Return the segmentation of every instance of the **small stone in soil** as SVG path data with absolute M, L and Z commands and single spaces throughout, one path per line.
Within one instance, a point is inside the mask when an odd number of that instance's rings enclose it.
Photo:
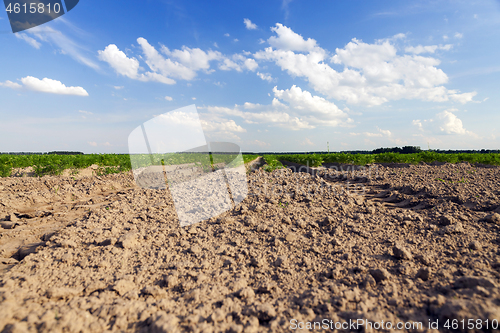
M 421 268 L 417 273 L 415 277 L 418 279 L 419 278 L 424 281 L 426 281 L 430 278 L 431 274 L 431 269 L 427 267 L 423 267 L 425 268 Z
M 485 217 L 485 220 L 490 223 L 500 224 L 500 214 L 496 213 L 494 213 Z
M 478 241 L 474 241 L 469 244 L 469 248 L 473 250 L 481 250 L 482 246 L 481 245 Z
M 384 268 L 380 268 L 378 269 L 374 269 L 370 270 L 370 273 L 373 277 L 377 283 L 385 280 L 389 279 L 390 275 L 388 271 Z
M 395 257 L 398 259 L 407 260 L 412 260 L 413 257 L 411 253 L 408 249 L 404 247 L 400 244 L 396 244 L 393 248 L 393 252 Z
M 456 222 L 454 218 L 449 215 L 442 215 L 440 218 L 440 224 L 444 226 L 448 226 L 454 224 Z

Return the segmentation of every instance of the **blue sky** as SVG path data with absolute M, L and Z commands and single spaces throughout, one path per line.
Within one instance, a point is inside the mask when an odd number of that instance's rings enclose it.
M 500 1 L 310 1 L 290 0 L 268 1 L 108 1 L 80 0 L 78 6 L 64 16 L 38 27 L 12 34 L 6 12 L 0 14 L 1 69 L 0 74 L 0 152 L 72 150 L 88 153 L 127 153 L 128 135 L 140 124 L 154 117 L 195 103 L 208 141 L 234 141 L 245 151 L 323 151 L 329 146 L 331 151 L 360 150 L 409 145 L 435 149 L 500 149 L 499 81 L 500 77 Z

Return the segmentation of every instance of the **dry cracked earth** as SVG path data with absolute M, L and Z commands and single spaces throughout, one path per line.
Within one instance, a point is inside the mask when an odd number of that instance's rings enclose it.
M 364 320 L 373 323 L 422 323 L 422 327 L 404 327 L 401 332 L 429 332 L 446 331 L 444 324 L 455 319 L 461 324 L 454 331 L 495 331 L 491 324 L 500 319 L 500 188 L 500 168 L 461 164 L 435 165 L 373 165 L 368 169 L 355 171 L 347 166 L 296 172 L 289 169 L 267 173 L 260 169 L 248 174 L 249 196 L 232 210 L 197 224 L 181 228 L 168 190 L 145 190 L 135 186 L 132 173 L 94 177 L 13 177 L 0 180 L 0 332 L 276 332 L 324 330 L 315 324 L 328 322 L 332 325 Z M 391 332 L 395 330 L 364 326 L 337 327 L 338 331 Z M 483 326 L 467 327 L 468 319 L 482 320 Z M 429 321 L 439 323 L 437 328 L 428 328 Z

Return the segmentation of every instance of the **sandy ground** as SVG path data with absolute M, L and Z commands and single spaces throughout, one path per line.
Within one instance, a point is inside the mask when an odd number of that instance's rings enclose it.
M 47 176 L 41 178 L 15 177 L 0 178 L 0 332 L 262 332 L 296 332 L 299 327 L 320 329 L 345 327 L 339 331 L 389 332 L 397 330 L 377 329 L 381 322 L 407 326 L 401 332 L 429 332 L 446 331 L 445 323 L 458 325 L 454 332 L 495 331 L 491 325 L 500 321 L 500 214 L 500 169 L 463 164 L 374 166 L 356 171 L 335 165 L 305 173 L 281 169 L 268 174 L 261 170 L 248 174 L 249 196 L 235 208 L 221 215 L 185 228 L 180 227 L 172 199 L 167 190 L 145 190 L 136 187 L 131 173 L 97 177 Z

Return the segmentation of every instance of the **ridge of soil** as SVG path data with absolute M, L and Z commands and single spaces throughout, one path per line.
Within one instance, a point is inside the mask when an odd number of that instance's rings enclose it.
M 500 236 L 500 190 L 499 167 L 483 168 L 462 163 L 438 165 L 411 165 L 402 168 L 377 165 L 371 170 L 339 170 L 320 168 L 311 174 L 283 169 L 268 174 L 261 169 L 248 174 L 249 194 L 243 202 L 224 214 L 185 228 L 180 227 L 172 200 L 167 190 L 146 190 L 135 187 L 132 173 L 80 178 L 48 176 L 40 178 L 0 178 L 0 262 L 4 265 L 0 277 L 0 331 L 41 332 L 185 332 L 289 332 L 292 318 L 301 323 L 328 320 L 339 322 L 361 319 L 379 322 L 422 322 L 426 332 L 428 320 L 466 319 L 500 320 Z

